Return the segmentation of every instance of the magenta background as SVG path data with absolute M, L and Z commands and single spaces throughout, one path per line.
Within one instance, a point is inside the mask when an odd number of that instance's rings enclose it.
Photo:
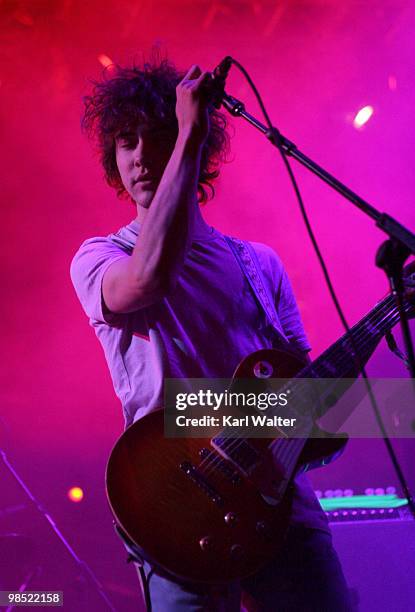
M 103 476 L 106 458 L 123 425 L 120 406 L 114 395 L 101 349 L 76 298 L 69 277 L 69 261 L 84 238 L 108 233 L 132 219 L 135 210 L 105 186 L 100 168 L 80 130 L 81 98 L 88 90 L 87 78 L 100 76 L 100 52 L 121 63 L 157 45 L 182 69 L 195 62 L 210 70 L 228 53 L 245 65 L 262 94 L 273 122 L 305 152 L 371 203 L 414 229 L 414 129 L 415 75 L 413 70 L 415 3 L 408 1 L 361 2 L 297 1 L 238 1 L 90 2 L 51 0 L 40 2 L 10 2 L 0 5 L 2 50 L 0 71 L 2 200 L 2 358 L 1 411 L 5 426 L 0 431 L 0 439 L 29 485 L 52 512 L 76 548 L 89 560 L 115 597 L 125 597 L 123 610 L 135 588 L 131 570 L 123 588 L 124 570 L 104 501 Z M 278 251 L 290 273 L 315 357 L 342 333 L 286 174 L 274 149 L 251 127 L 234 120 L 233 162 L 223 168 L 215 200 L 205 207 L 206 219 L 223 232 L 270 244 Z M 293 162 L 293 166 L 315 231 L 348 321 L 353 324 L 388 290 L 384 275 L 373 266 L 376 249 L 384 238 L 371 221 Z M 381 441 L 352 442 L 345 456 L 332 467 L 313 473 L 313 481 L 318 488 L 384 486 L 397 483 Z M 406 376 L 404 368 L 382 343 L 370 363 L 369 372 L 378 376 Z M 258 109 L 240 74 L 233 68 L 227 91 L 246 100 L 248 110 L 259 116 Z M 397 441 L 396 446 L 413 486 L 413 443 Z M 367 104 L 374 105 L 374 117 L 358 132 L 350 122 L 358 109 Z M 13 515 L 0 531 L 29 529 L 33 522 L 23 513 Z M 66 489 L 76 483 L 86 489 L 86 501 L 78 507 L 65 499 Z M 106 545 L 120 574 L 117 580 L 108 574 L 108 554 L 94 557 L 90 546 Z M 22 497 L 2 466 L 7 503 L 21 503 Z M 397 78 L 396 92 L 387 87 L 390 74 Z

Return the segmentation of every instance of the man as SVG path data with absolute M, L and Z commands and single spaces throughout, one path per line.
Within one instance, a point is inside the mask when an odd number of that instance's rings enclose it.
M 107 181 L 121 195 L 128 195 L 137 207 L 137 217 L 133 222 L 108 237 L 93 238 L 84 242 L 72 263 L 71 276 L 79 298 L 103 346 L 116 392 L 122 403 L 127 426 L 162 404 L 164 378 L 229 378 L 240 360 L 253 351 L 278 345 L 279 337 L 270 328 L 249 284 L 223 235 L 206 224 L 200 212 L 199 203 L 205 201 L 228 147 L 225 117 L 210 106 L 212 75 L 193 65 L 183 77 L 167 62 L 130 69 L 117 67 L 95 87 L 92 95 L 87 98 L 84 125 L 90 135 L 97 141 Z M 270 565 L 243 582 L 219 588 L 181 582 L 146 564 L 147 587 L 153 611 L 240 610 L 241 591 L 253 610 L 349 610 L 348 593 L 339 562 L 333 549 L 326 519 L 305 477 L 296 478 L 291 525 L 284 548 Z M 254 243 L 253 247 L 260 266 L 263 279 L 274 299 L 281 335 L 288 340 L 293 350 L 305 357 L 310 349 L 286 273 L 279 259 L 269 247 Z

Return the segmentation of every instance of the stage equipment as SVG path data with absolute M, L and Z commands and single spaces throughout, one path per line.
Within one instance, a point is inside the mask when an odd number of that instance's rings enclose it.
M 405 611 L 414 609 L 415 595 L 415 582 L 412 577 L 411 570 L 415 564 L 415 523 L 407 507 L 397 508 L 381 508 L 369 510 L 363 515 L 364 510 L 352 510 L 345 514 L 346 510 L 328 513 L 335 548 L 339 556 L 350 591 L 356 612 L 374 612 Z

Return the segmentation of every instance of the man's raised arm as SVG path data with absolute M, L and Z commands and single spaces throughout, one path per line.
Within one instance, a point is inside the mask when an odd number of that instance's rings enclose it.
M 102 286 L 103 296 L 106 307 L 113 313 L 128 313 L 149 305 L 159 300 L 170 292 L 174 287 L 191 243 L 192 227 L 198 206 L 197 193 L 202 148 L 209 131 L 209 119 L 206 95 L 206 85 L 212 77 L 209 72 L 202 72 L 198 66 L 193 66 L 176 88 L 177 99 L 176 110 L 178 125 L 178 135 L 172 152 L 150 206 L 145 215 L 135 247 L 132 254 L 113 263 L 105 273 Z

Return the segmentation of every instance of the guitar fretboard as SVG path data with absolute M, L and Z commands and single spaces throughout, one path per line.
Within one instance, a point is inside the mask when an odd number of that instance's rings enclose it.
M 325 351 L 311 364 L 303 369 L 297 376 L 303 378 L 340 378 L 356 376 L 381 339 L 399 320 L 399 313 L 393 296 L 389 295 L 380 302 L 364 317 L 350 329 L 350 334 L 346 333 Z

